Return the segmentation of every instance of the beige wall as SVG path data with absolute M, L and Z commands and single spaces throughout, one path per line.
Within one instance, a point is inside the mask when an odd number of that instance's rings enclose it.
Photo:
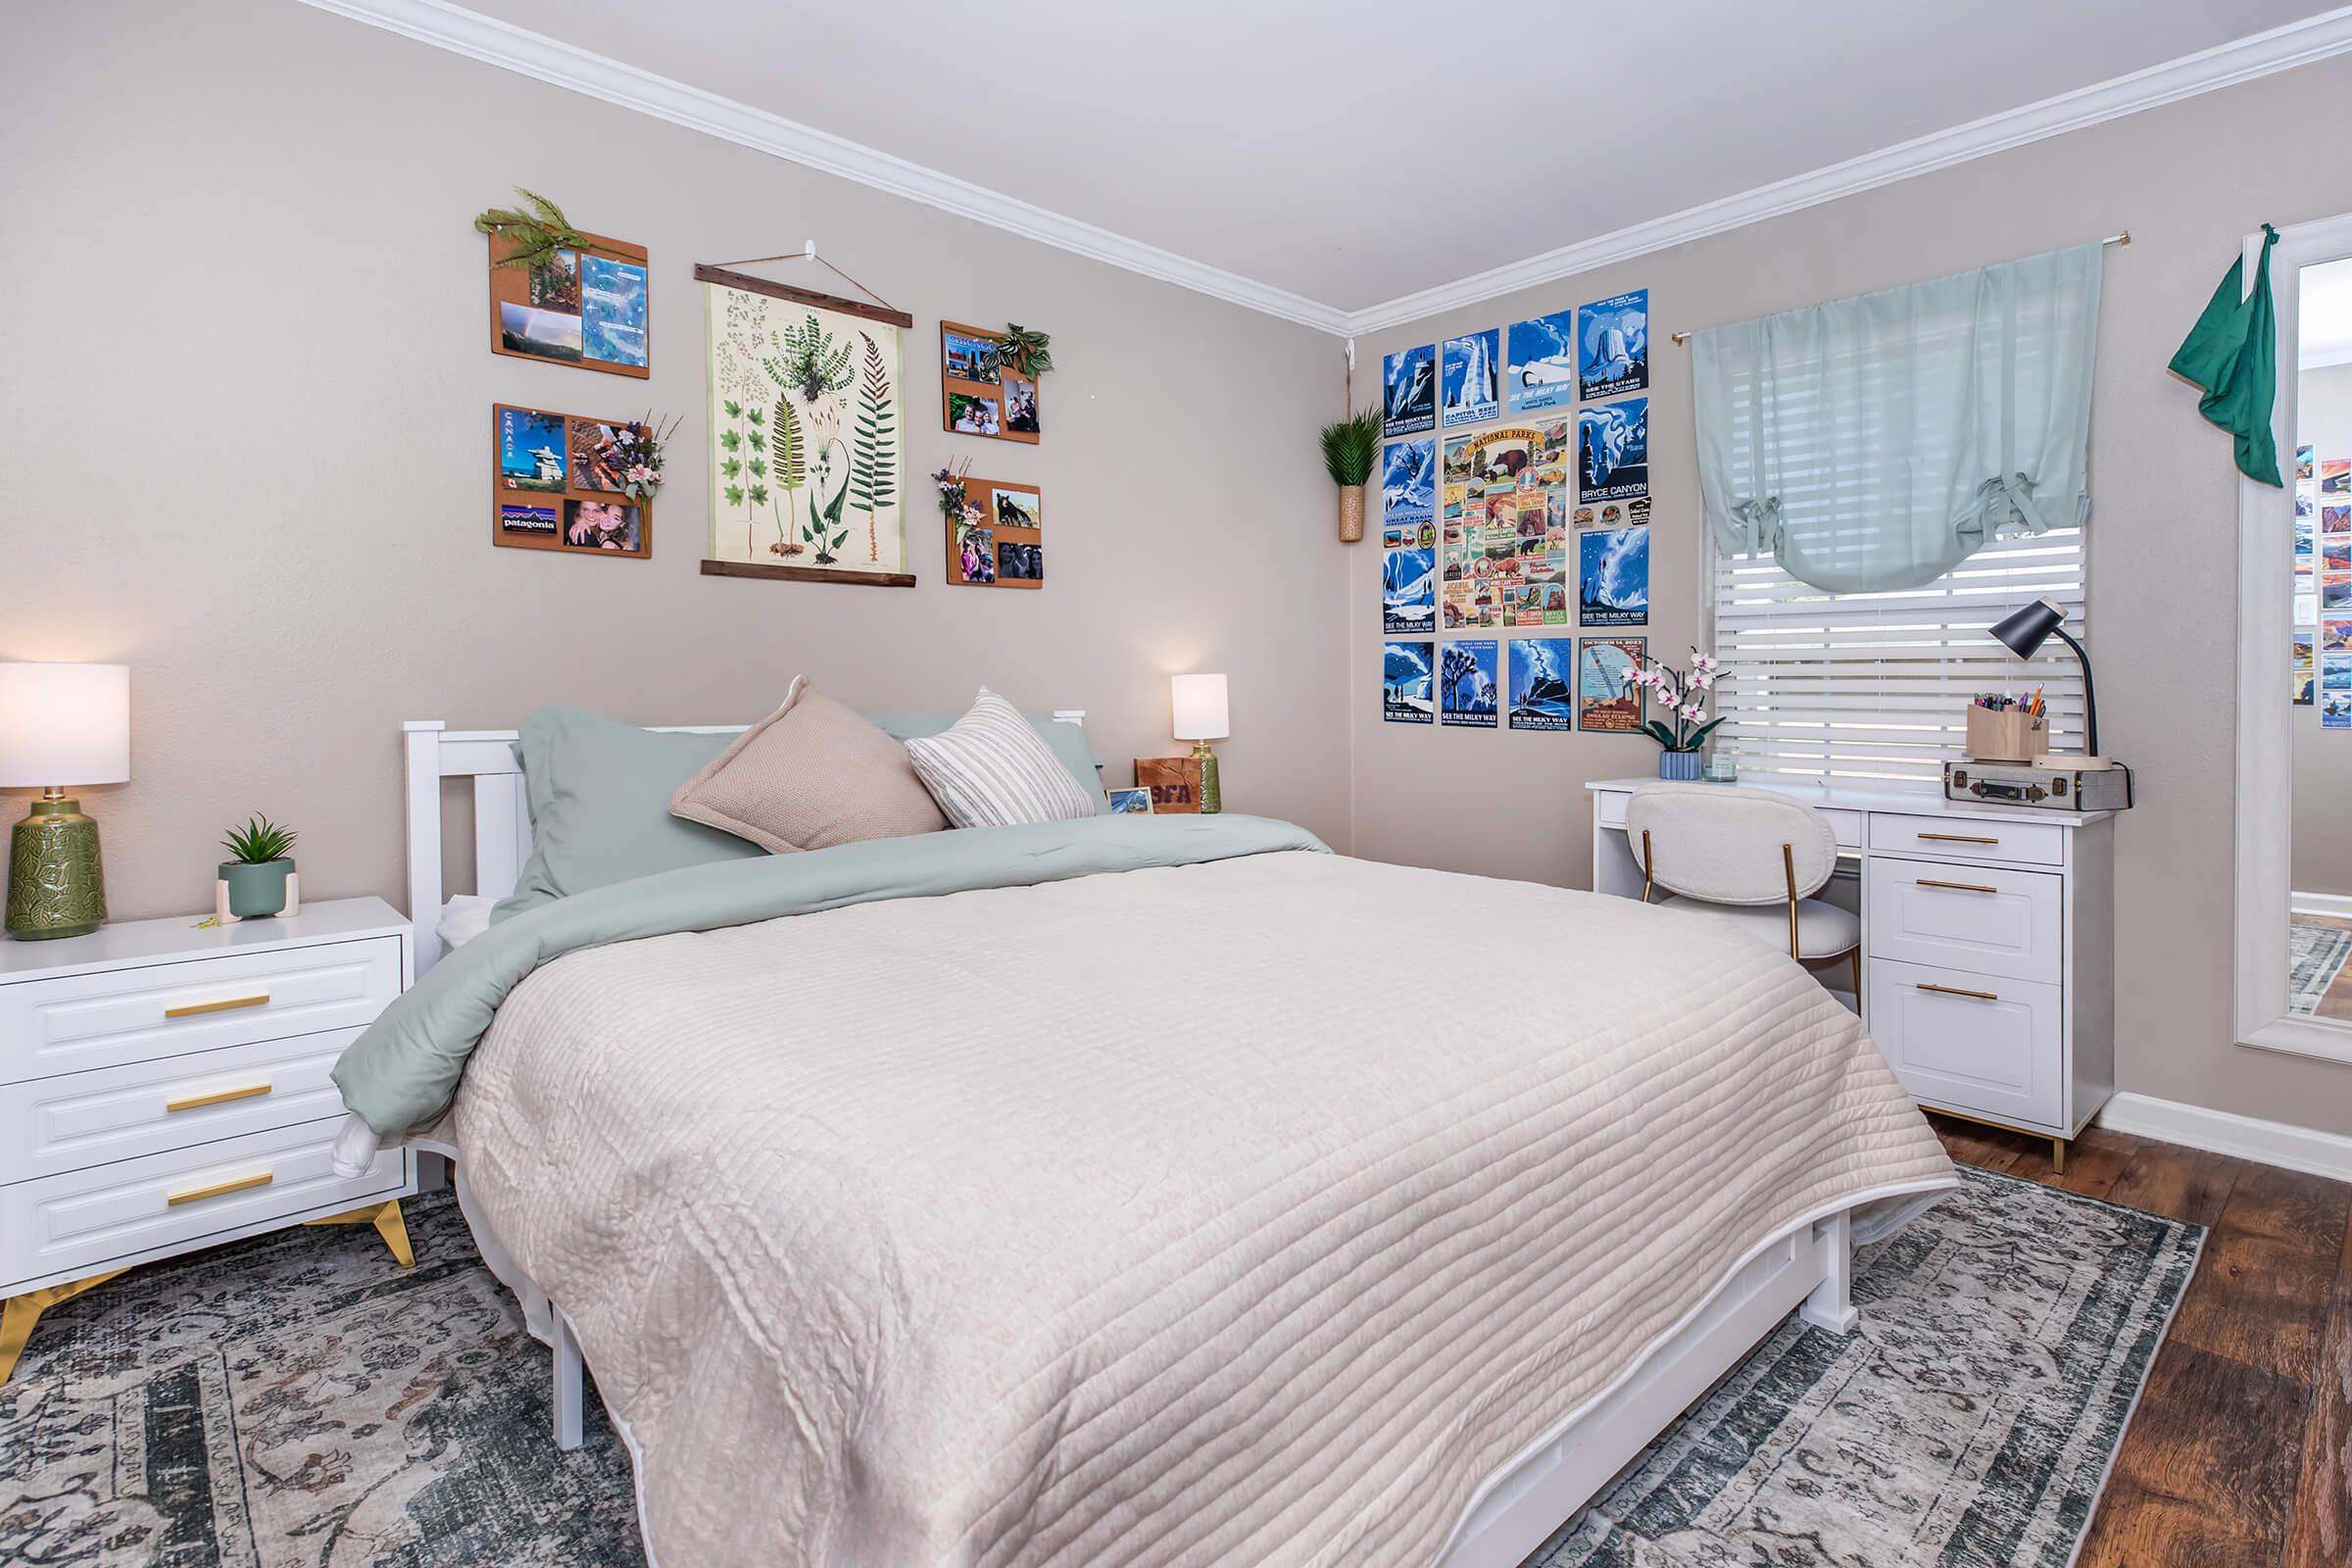
M 1114 785 L 1137 755 L 1169 755 L 1167 673 L 1228 671 L 1235 735 L 1223 749 L 1226 801 L 1346 840 L 1344 566 L 1312 433 L 1340 403 L 1341 354 L 1330 338 L 280 0 L 72 4 L 12 6 L 0 72 L 0 264 L 11 301 L 0 317 L 0 659 L 122 661 L 134 669 L 133 783 L 82 793 L 103 827 L 114 913 L 133 917 L 205 906 L 221 825 L 256 809 L 299 827 L 306 893 L 401 895 L 400 719 L 505 728 L 556 698 L 641 722 L 745 722 L 774 705 L 797 670 L 854 706 L 960 710 L 983 680 L 1029 708 L 1082 708 Z M 937 512 L 910 508 L 914 591 L 707 579 L 697 573 L 708 497 L 697 467 L 704 381 L 697 263 L 794 250 L 808 236 L 917 320 L 907 342 L 910 492 L 948 458 L 1044 489 L 1050 579 L 1040 594 L 948 589 Z M 489 546 L 488 410 L 499 399 L 583 412 L 686 416 L 650 563 L 573 559 Z M 485 246 L 468 220 L 520 183 L 556 196 L 583 225 L 651 246 L 654 281 L 651 383 L 494 357 L 485 347 Z M 941 318 L 1045 326 L 1060 367 L 1044 384 L 1045 442 L 1034 450 L 939 431 L 936 330 Z
M 2293 707 L 2291 727 L 2293 806 L 2290 885 L 2296 892 L 2352 897 L 2352 731 L 2322 729 L 2317 705 Z M 2298 443 L 2315 444 L 2323 457 L 2352 456 L 2352 364 L 2306 370 L 2300 375 Z
M 1644 286 L 1652 290 L 1652 648 L 1681 653 L 1696 634 L 1699 552 L 1688 354 L 1664 334 L 1945 273 L 2130 229 L 2135 243 L 2108 255 L 2092 437 L 2091 618 L 2105 748 L 2137 765 L 2140 806 L 2119 823 L 2119 1081 L 2127 1090 L 2308 1126 L 2352 1131 L 2352 1069 L 2230 1045 L 2234 495 L 2228 441 L 2197 416 L 2194 394 L 2164 368 L 2249 229 L 2352 210 L 2352 168 L 2339 159 L 2352 61 L 2338 61 L 2194 99 L 1381 334 L 1359 346 L 1369 356 Z M 1378 552 L 1357 555 L 1349 600 L 1356 851 L 1367 856 L 1577 885 L 1590 882 L 1590 829 L 1584 780 L 1653 770 L 1653 747 L 1635 739 L 1386 726 L 1377 717 Z

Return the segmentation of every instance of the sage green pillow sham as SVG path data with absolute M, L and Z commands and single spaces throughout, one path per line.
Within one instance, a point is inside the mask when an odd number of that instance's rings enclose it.
M 716 759 L 737 737 L 727 734 L 665 733 L 647 730 L 566 705 L 550 705 L 522 725 L 514 751 L 524 774 L 535 846 L 513 894 L 493 907 L 493 923 L 563 897 L 628 879 L 712 861 L 764 856 L 768 851 L 729 833 L 670 815 L 669 801 L 682 782 Z

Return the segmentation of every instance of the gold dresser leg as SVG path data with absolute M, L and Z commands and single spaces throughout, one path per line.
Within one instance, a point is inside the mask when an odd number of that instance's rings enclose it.
M 37 1321 L 45 1311 L 119 1276 L 126 1270 L 118 1269 L 67 1284 L 44 1288 L 6 1299 L 0 1306 L 0 1386 L 9 1380 Z
M 331 1215 L 305 1221 L 309 1226 L 357 1223 L 368 1223 L 373 1226 L 399 1264 L 405 1268 L 414 1266 L 415 1258 L 398 1199 Z
M 2061 1175 L 2065 1173 L 2068 1143 L 2066 1139 L 2055 1138 L 2051 1139 L 2053 1175 Z

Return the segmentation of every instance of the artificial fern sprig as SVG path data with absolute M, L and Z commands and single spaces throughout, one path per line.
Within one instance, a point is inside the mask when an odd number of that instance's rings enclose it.
M 262 864 L 285 858 L 299 837 L 296 831 L 273 824 L 265 816 L 254 816 L 241 828 L 231 828 L 220 842 L 238 863 Z
M 1001 338 L 985 355 L 986 368 L 993 373 L 1000 373 L 1007 365 L 1020 375 L 1032 379 L 1054 369 L 1049 334 L 1009 323 Z
M 528 209 L 489 209 L 475 217 L 473 223 L 478 232 L 504 236 L 520 249 L 498 263 L 501 267 L 534 266 L 548 261 L 559 249 L 587 249 L 587 242 L 554 201 L 518 186 L 516 192 Z
M 1372 404 L 1353 416 L 1323 427 L 1318 438 L 1327 470 L 1335 483 L 1345 488 L 1366 484 L 1378 459 L 1382 430 L 1382 409 Z

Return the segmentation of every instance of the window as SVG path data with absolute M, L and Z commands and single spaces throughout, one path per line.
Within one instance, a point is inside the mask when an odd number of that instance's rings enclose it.
M 1737 755 L 1741 772 L 1855 778 L 1936 779 L 1945 760 L 1961 756 L 1966 705 L 1978 692 L 2045 693 L 2053 751 L 2082 749 L 2083 718 L 2080 669 L 2071 652 L 2054 637 L 2032 662 L 2020 662 L 1986 633 L 1993 621 L 2043 596 L 2065 610 L 2067 630 L 2085 641 L 2083 529 L 2067 526 L 2038 534 L 2004 535 L 1924 588 L 1896 592 L 1835 594 L 1796 581 L 1769 556 L 1728 556 L 1710 548 L 1714 651 L 1724 662 L 1726 680 L 1715 690 L 1715 712 L 1726 717 L 1715 743 Z

